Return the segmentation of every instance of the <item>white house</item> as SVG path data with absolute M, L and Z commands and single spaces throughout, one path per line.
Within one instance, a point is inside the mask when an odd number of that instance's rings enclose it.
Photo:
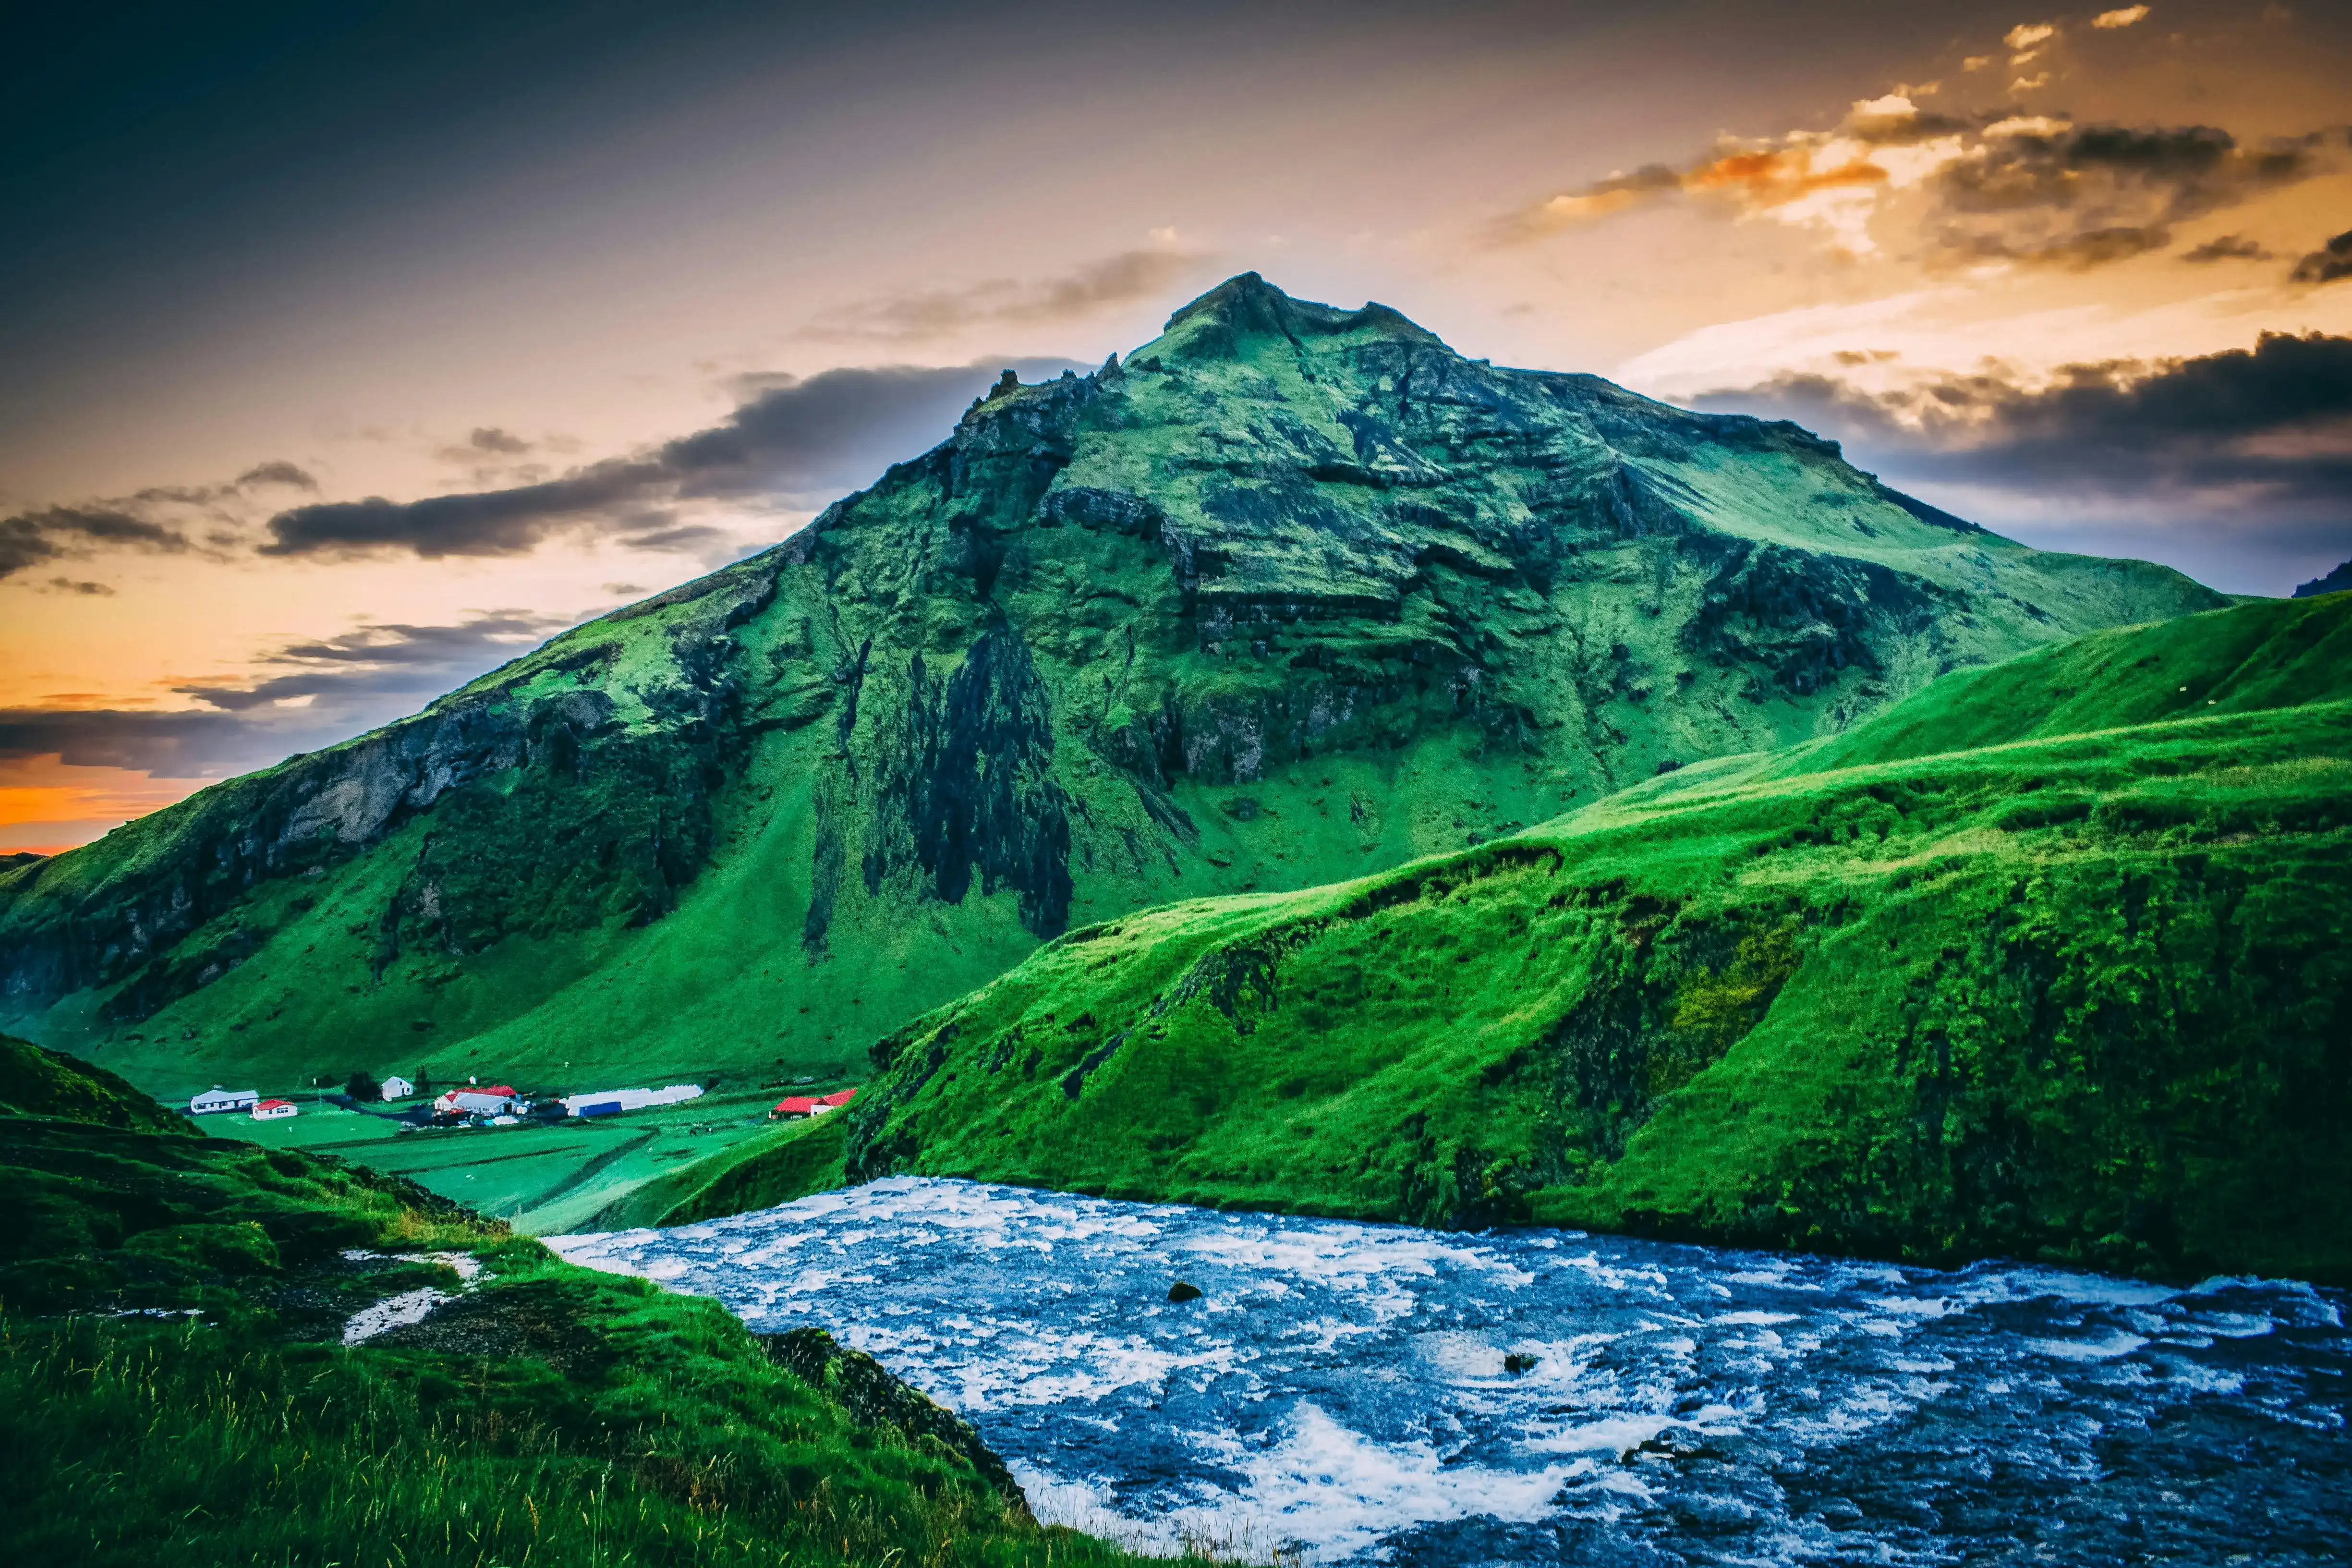
M 292 1117 L 298 1114 L 299 1108 L 295 1102 L 278 1099 L 270 1099 L 254 1103 L 250 1114 L 253 1120 L 274 1120 Z
M 381 1086 L 381 1098 L 387 1101 L 407 1098 L 415 1094 L 415 1085 L 409 1080 L 396 1075 L 384 1078 Z
M 260 1100 L 257 1091 L 253 1089 L 226 1089 L 215 1085 L 211 1089 L 193 1097 L 188 1109 L 193 1115 L 250 1110 Z

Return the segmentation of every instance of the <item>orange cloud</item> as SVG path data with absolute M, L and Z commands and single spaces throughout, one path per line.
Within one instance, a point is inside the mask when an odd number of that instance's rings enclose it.
M 1859 157 L 1824 168 L 1813 168 L 1812 148 L 1802 146 L 1729 154 L 1692 171 L 1680 182 L 1685 191 L 1729 193 L 1749 207 L 1766 207 L 1790 202 L 1819 190 L 1884 184 L 1892 177 L 1885 167 Z

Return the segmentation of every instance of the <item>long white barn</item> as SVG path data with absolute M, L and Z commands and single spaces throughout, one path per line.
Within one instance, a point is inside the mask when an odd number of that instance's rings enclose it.
M 590 1117 L 680 1102 L 698 1097 L 705 1092 L 699 1085 L 670 1085 L 661 1089 L 628 1089 L 564 1096 L 562 1102 L 572 1116 Z

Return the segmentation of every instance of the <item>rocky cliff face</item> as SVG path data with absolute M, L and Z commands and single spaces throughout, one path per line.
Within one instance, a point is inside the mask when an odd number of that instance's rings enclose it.
M 608 1062 L 645 1072 L 852 1063 L 875 1035 L 984 979 L 1072 922 L 1188 893 L 1306 886 L 1506 832 L 1683 763 L 1832 731 L 1942 672 L 2082 630 L 2211 606 L 2218 597 L 2162 567 L 2037 553 L 1888 490 L 1796 426 L 1666 408 L 1593 377 L 1508 370 L 1465 359 L 1384 306 L 1350 311 L 1295 300 L 1249 274 L 1185 307 L 1158 341 L 1092 375 L 992 390 L 941 447 L 894 469 L 773 552 L 573 632 L 399 726 L 217 788 L 58 859 L 0 872 L 0 989 L 10 1018 L 160 1082 L 224 1062 L 337 1065 Z

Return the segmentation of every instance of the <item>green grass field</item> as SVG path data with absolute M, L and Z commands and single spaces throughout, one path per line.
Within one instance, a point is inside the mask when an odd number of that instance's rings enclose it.
M 257 1122 L 239 1113 L 193 1119 L 208 1136 L 333 1156 L 407 1180 L 530 1236 L 594 1227 L 648 1184 L 666 1192 L 668 1173 L 776 1137 L 781 1128 L 766 1117 L 783 1089 L 711 1093 L 681 1104 L 548 1126 L 410 1129 L 388 1118 L 309 1100 L 293 1119 Z M 792 1092 L 828 1092 L 838 1084 L 830 1080 Z M 635 1210 L 657 1199 L 638 1199 Z

